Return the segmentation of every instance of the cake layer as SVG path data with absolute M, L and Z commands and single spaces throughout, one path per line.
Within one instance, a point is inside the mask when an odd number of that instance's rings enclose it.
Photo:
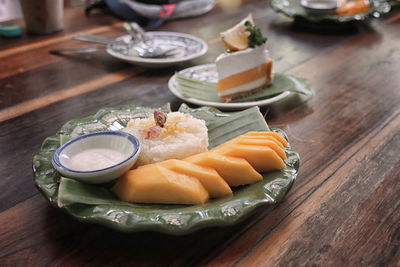
M 231 88 L 227 89 L 223 91 L 218 91 L 218 96 L 222 97 L 241 93 L 246 92 L 253 89 L 263 86 L 266 82 L 267 78 L 264 74 L 264 77 L 262 77 L 256 80 Z
M 225 53 L 220 55 L 216 60 L 216 65 L 220 81 L 232 75 L 251 69 L 260 65 L 264 63 L 269 60 L 269 54 L 267 50 L 265 50 L 265 45 L 254 48 L 250 48 L 245 50 L 232 53 Z
M 233 89 L 249 83 L 254 83 L 254 82 L 262 79 L 262 82 L 255 83 L 251 89 L 262 85 L 268 77 L 271 71 L 272 67 L 272 60 L 261 64 L 260 65 L 242 72 L 234 74 L 224 79 L 220 79 L 217 86 L 218 92 L 221 92 L 227 90 Z
M 218 83 L 218 96 L 222 101 L 227 102 L 240 97 L 248 95 L 259 90 L 263 88 L 271 83 L 273 78 L 272 69 L 272 60 L 270 60 L 264 64 L 259 68 L 255 68 L 258 70 L 262 70 L 262 72 L 258 72 L 257 75 L 244 75 L 241 78 L 241 73 L 233 75 L 230 77 L 226 78 L 226 80 L 230 80 L 230 82 L 224 85 L 234 85 L 239 84 L 238 86 L 222 88 L 224 87 L 220 85 L 220 80 Z M 261 76 L 259 77 L 261 78 L 255 79 L 254 78 Z M 246 71 L 242 73 L 248 73 Z

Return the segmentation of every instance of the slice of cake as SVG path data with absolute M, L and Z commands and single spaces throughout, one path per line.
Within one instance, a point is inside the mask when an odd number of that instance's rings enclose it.
M 272 69 L 273 63 L 269 56 L 269 52 L 265 50 L 265 45 L 262 45 L 255 48 L 249 48 L 245 50 L 232 53 L 221 54 L 216 60 L 216 64 L 219 78 L 217 86 L 219 98 L 224 102 L 228 102 L 236 98 L 250 94 L 262 88 L 271 83 L 273 78 Z
M 221 34 L 222 41 L 230 51 L 219 55 L 216 60 L 216 66 L 218 74 L 218 82 L 217 87 L 219 99 L 227 103 L 233 99 L 248 95 L 263 88 L 272 82 L 273 78 L 272 69 L 273 63 L 265 46 L 266 38 L 262 36 L 261 32 L 254 24 L 251 14 L 232 28 Z

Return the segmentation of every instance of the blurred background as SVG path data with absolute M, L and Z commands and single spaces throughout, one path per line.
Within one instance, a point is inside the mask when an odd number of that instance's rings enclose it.
M 18 18 L 22 18 L 22 13 L 19 1 L 17 0 L 0 0 L 0 22 L 2 22 Z M 86 2 L 86 0 L 64 0 L 64 5 L 67 6 L 75 6 L 84 5 Z M 31 0 L 34 1 L 36 0 Z
M 22 17 L 22 12 L 20 6 L 19 1 L 15 0 L 0 0 L 0 22 Z

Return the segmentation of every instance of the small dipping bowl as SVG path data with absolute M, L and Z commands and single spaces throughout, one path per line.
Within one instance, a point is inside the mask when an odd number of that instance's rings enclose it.
M 334 13 L 334 12 L 339 5 L 339 2 L 335 0 L 301 0 L 300 4 L 307 12 L 307 13 L 315 15 L 327 14 Z
M 103 131 L 91 133 L 77 137 L 67 142 L 57 149 L 53 157 L 52 163 L 55 169 L 62 175 L 69 178 L 73 178 L 80 181 L 93 184 L 109 182 L 117 178 L 130 169 L 135 164 L 140 152 L 140 144 L 137 138 L 130 134 L 120 131 Z

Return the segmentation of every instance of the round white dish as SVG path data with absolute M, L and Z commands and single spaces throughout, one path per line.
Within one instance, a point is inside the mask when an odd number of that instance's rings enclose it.
M 153 39 L 154 44 L 165 50 L 175 48 L 174 53 L 172 56 L 161 58 L 146 58 L 133 55 L 127 55 L 112 49 L 108 46 L 106 50 L 108 54 L 114 57 L 130 63 L 147 67 L 166 67 L 192 60 L 201 56 L 207 52 L 208 48 L 207 44 L 202 40 L 194 36 L 188 34 L 173 32 L 161 32 L 155 31 L 153 32 L 146 32 L 146 35 Z M 116 41 L 120 41 L 129 42 L 130 38 L 129 34 L 116 38 Z
M 140 151 L 140 144 L 137 138 L 130 134 L 120 131 L 104 131 L 100 132 L 95 132 L 80 136 L 68 141 L 57 149 L 53 157 L 52 163 L 56 170 L 66 177 L 71 178 L 91 184 L 108 182 L 117 178 L 132 167 L 138 158 Z M 113 163 L 114 155 L 121 157 Z M 90 156 L 96 157 L 95 161 Z M 94 164 L 90 167 L 88 167 L 89 164 Z
M 339 5 L 338 1 L 334 0 L 300 0 L 300 4 L 308 13 L 317 15 L 322 14 L 334 14 L 334 12 Z
M 198 99 L 186 97 L 180 93 L 177 86 L 176 75 L 174 75 L 169 79 L 168 86 L 170 91 L 177 97 L 185 101 L 196 105 L 203 106 L 208 106 L 217 108 L 223 110 L 236 110 L 243 109 L 255 106 L 262 106 L 274 103 L 288 96 L 291 93 L 288 91 L 283 92 L 273 97 L 265 99 L 255 101 L 241 102 L 228 103 L 220 102 L 216 102 L 206 101 Z M 182 70 L 178 73 L 194 78 L 198 79 L 202 81 L 215 82 L 217 81 L 217 75 L 215 64 L 206 64 L 192 67 Z

